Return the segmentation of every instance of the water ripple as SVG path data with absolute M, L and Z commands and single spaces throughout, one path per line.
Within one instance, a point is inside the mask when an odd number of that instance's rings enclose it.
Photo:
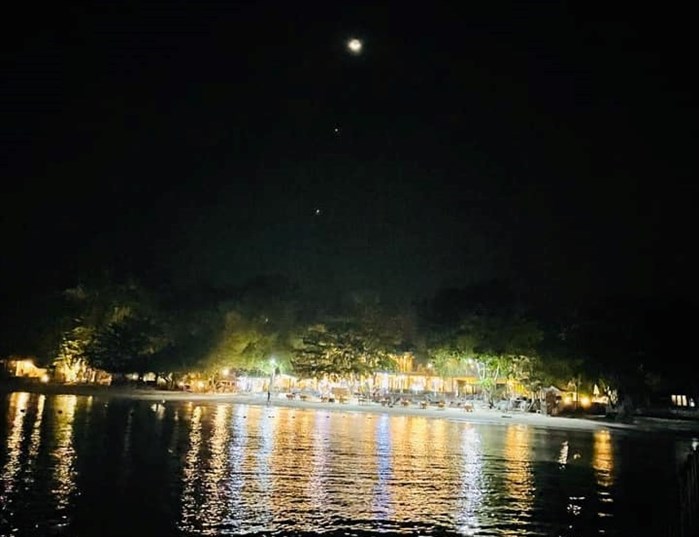
M 623 529 L 640 527 L 630 510 L 620 511 L 620 489 L 626 506 L 642 498 L 643 491 L 625 485 L 633 474 L 619 471 L 633 466 L 634 450 L 626 449 L 623 468 L 618 463 L 618 449 L 640 439 L 612 435 L 609 431 L 581 432 L 544 431 L 510 423 L 505 426 L 478 425 L 412 416 L 354 414 L 245 405 L 141 402 L 117 403 L 77 397 L 13 394 L 1 400 L 6 426 L 0 430 L 0 534 L 33 535 L 244 535 L 451 535 L 455 536 L 620 535 Z M 674 452 L 675 446 L 654 441 L 656 448 Z

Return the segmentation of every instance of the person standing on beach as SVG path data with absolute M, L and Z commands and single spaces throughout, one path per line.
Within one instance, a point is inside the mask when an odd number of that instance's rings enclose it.
M 271 399 L 271 392 L 269 388 L 268 387 L 267 394 L 267 403 L 269 406 Z

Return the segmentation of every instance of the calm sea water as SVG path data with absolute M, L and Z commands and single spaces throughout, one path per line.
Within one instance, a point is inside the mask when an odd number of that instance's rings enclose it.
M 601 536 L 662 536 L 672 509 L 677 464 L 692 438 L 623 431 L 553 431 L 518 425 L 475 425 L 447 419 L 213 403 L 154 402 L 65 395 L 14 393 L 0 396 L 0 535 L 44 536 L 219 535 L 346 535 Z

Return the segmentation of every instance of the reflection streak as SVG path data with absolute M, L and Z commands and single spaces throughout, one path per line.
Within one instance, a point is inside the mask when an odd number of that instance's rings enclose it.
M 328 435 L 328 420 L 322 418 L 321 413 L 315 413 L 315 427 L 313 438 L 311 470 L 307 488 L 311 509 L 320 512 L 328 503 L 328 499 L 325 478 L 327 475 L 327 450 L 326 439 Z
M 232 427 L 233 433 L 230 440 L 229 457 L 230 466 L 228 483 L 227 485 L 229 492 L 228 509 L 231 515 L 226 521 L 227 525 L 237 531 L 243 525 L 244 505 L 244 499 L 243 492 L 246 482 L 246 475 L 244 470 L 246 447 L 248 435 L 247 432 L 247 418 L 248 408 L 243 406 L 237 406 L 235 412 Z
M 28 465 L 31 469 L 34 465 L 38 454 L 41 441 L 41 428 L 43 419 L 43 415 L 46 397 L 43 394 L 38 397 L 36 419 L 32 429 L 32 431 L 28 456 Z
M 613 473 L 614 469 L 614 457 L 611 436 L 608 430 L 599 430 L 594 432 L 593 455 L 592 463 L 598 488 L 597 492 L 601 505 L 597 517 L 604 518 L 611 516 L 610 510 L 614 501 L 612 490 L 614 479 Z
M 504 534 L 515 536 L 521 535 L 522 528 L 530 526 L 531 511 L 534 498 L 534 485 L 531 464 L 531 442 L 532 432 L 531 428 L 520 425 L 512 425 L 507 428 L 505 436 L 505 448 L 504 453 L 506 460 L 505 486 L 508 496 L 508 508 L 513 511 L 512 524 L 518 528 L 514 531 L 507 530 Z
M 73 443 L 73 429 L 77 395 L 58 395 L 55 399 L 55 406 L 57 410 L 55 437 L 55 447 L 52 453 L 54 461 L 54 487 L 52 491 L 54 496 L 57 507 L 60 511 L 69 507 L 72 493 L 75 489 L 75 459 L 76 455 Z
M 389 518 L 391 513 L 390 509 L 391 499 L 389 485 L 392 479 L 392 441 L 389 417 L 384 414 L 378 421 L 376 429 L 376 447 L 377 469 L 377 479 L 372 497 L 372 507 L 375 515 L 383 519 Z
M 507 460 L 507 470 L 505 476 L 507 491 L 513 503 L 513 507 L 520 511 L 520 516 L 529 514 L 534 496 L 534 487 L 530 462 L 531 454 L 531 440 L 532 432 L 529 427 L 512 425 L 507 428 L 505 442 L 505 456 Z
M 23 427 L 26 414 L 26 405 L 30 397 L 29 393 L 22 392 L 20 393 L 13 393 L 10 399 L 10 408 L 14 408 L 14 415 L 7 441 L 7 459 L 2 471 L 2 479 L 3 489 L 0 495 L 0 513 L 4 513 L 9 508 L 12 501 L 11 497 L 17 483 L 17 477 L 21 467 L 21 446 L 23 439 Z
M 200 469 L 200 454 L 202 438 L 202 406 L 196 406 L 191 415 L 189 442 L 189 448 L 185 458 L 185 464 L 183 470 L 183 475 L 184 487 L 182 492 L 181 505 L 181 517 L 179 527 L 184 531 L 191 531 L 195 527 L 195 523 L 199 522 L 200 512 L 197 505 L 197 497 L 196 492 L 198 483 L 200 479 L 199 473 Z
M 204 534 L 214 534 L 227 512 L 225 497 L 224 483 L 228 467 L 227 446 L 229 439 L 229 433 L 227 424 L 229 416 L 228 412 L 230 407 L 221 403 L 216 409 L 214 420 L 214 430 L 210 440 L 209 467 L 203 486 L 203 503 L 199 511 L 203 518 Z
M 460 532 L 465 535 L 476 535 L 480 525 L 478 516 L 484 498 L 483 455 L 480 435 L 473 427 L 467 426 L 462 433 L 461 450 L 462 463 L 460 479 L 461 485 L 457 515 L 457 522 Z

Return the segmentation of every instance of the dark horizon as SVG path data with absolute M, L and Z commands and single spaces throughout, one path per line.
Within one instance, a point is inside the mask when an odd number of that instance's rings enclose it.
M 41 14 L 19 7 L 4 21 L 2 125 L 3 176 L 1 289 L 6 316 L 26 297 L 73 285 L 92 272 L 106 270 L 180 288 L 233 287 L 261 274 L 284 274 L 319 299 L 360 291 L 378 292 L 388 300 L 415 300 L 441 289 L 496 279 L 510 282 L 533 302 L 570 308 L 612 294 L 697 300 L 696 133 L 698 103 L 696 7 L 608 9 L 548 4 L 539 6 L 435 7 L 416 13 L 397 7 L 339 6 L 322 9 L 189 3 L 154 5 L 127 4 L 51 7 Z M 363 53 L 352 56 L 344 46 L 352 35 L 364 40 Z

